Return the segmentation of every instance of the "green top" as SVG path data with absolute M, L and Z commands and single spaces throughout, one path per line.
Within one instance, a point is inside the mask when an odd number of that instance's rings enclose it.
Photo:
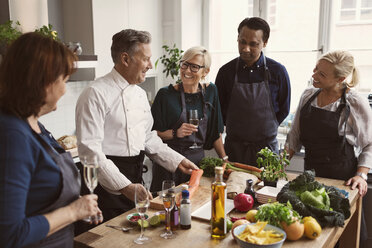
M 175 90 L 172 84 L 168 86 L 164 87 L 159 90 L 155 98 L 151 109 L 154 120 L 153 130 L 161 131 L 162 132 L 171 129 L 178 120 L 182 111 L 181 97 L 180 92 Z M 210 83 L 205 89 L 205 101 L 207 104 L 207 110 L 208 122 L 206 136 L 206 141 L 203 147 L 204 149 L 208 150 L 213 148 L 213 143 L 218 139 L 224 128 L 218 95 L 217 89 L 214 84 Z M 202 113 L 202 101 L 200 92 L 196 93 L 185 93 L 186 110 L 197 109 L 199 113 Z

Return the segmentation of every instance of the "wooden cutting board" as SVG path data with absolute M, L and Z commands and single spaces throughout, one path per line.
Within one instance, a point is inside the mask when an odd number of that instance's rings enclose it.
M 200 185 L 199 186 L 197 190 L 194 194 L 192 198 L 190 199 L 191 203 L 191 211 L 193 211 L 197 209 L 202 206 L 206 202 L 211 200 L 211 197 L 206 197 L 206 195 L 209 196 L 211 195 L 211 189 L 212 188 Z M 150 201 L 150 208 L 157 210 L 164 210 L 163 202 L 162 201 L 159 196 Z

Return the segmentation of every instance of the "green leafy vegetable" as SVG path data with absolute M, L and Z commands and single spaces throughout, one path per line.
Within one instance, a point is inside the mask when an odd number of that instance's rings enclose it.
M 295 221 L 297 219 L 301 219 L 301 216 L 294 210 L 293 209 L 291 204 L 289 201 L 285 204 L 279 203 L 279 202 L 263 204 L 258 209 L 258 211 L 255 217 L 258 220 L 262 221 L 266 221 L 270 224 L 278 227 L 281 228 L 280 222 L 284 221 L 285 222 L 289 225 Z
M 218 158 L 208 157 L 206 157 L 202 159 L 199 164 L 199 167 L 204 170 L 204 171 L 203 175 L 207 177 L 213 177 L 215 174 L 215 167 L 218 166 L 222 166 L 224 162 L 222 159 Z
M 290 201 L 294 209 L 302 216 L 312 216 L 317 219 L 317 220 L 322 227 L 327 226 L 344 226 L 344 220 L 350 217 L 350 207 L 349 200 L 344 197 L 336 187 L 323 185 L 315 180 L 315 172 L 312 170 L 306 170 L 303 174 L 298 176 L 297 178 L 285 185 L 277 196 L 277 200 L 282 203 Z

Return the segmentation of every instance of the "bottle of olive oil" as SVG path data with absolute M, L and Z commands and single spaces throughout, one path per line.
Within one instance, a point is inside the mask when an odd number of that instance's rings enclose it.
M 212 238 L 217 239 L 223 239 L 227 233 L 226 216 L 225 208 L 227 191 L 226 190 L 226 185 L 223 181 L 222 177 L 223 173 L 223 167 L 215 167 L 215 180 L 212 184 L 212 197 L 211 202 L 212 200 L 211 215 L 211 234 Z

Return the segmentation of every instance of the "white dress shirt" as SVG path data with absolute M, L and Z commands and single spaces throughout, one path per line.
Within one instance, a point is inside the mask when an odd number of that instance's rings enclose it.
M 167 146 L 158 136 L 156 131 L 151 131 L 153 124 L 153 120 L 149 104 L 146 93 L 142 88 L 134 84 L 130 84 L 113 68 L 111 72 L 97 80 L 83 91 L 77 102 L 75 115 L 76 123 L 76 132 L 78 144 L 78 150 L 80 159 L 96 154 L 100 168 L 98 175 L 99 183 L 107 190 L 111 193 L 118 194 L 120 190 L 131 183 L 119 170 L 112 161 L 106 158 L 106 155 L 119 156 L 137 156 L 143 149 L 148 157 L 172 172 L 176 170 L 178 165 L 185 158 Z
M 358 166 L 362 166 L 372 168 L 372 112 L 367 99 L 358 94 L 354 89 L 350 89 L 350 91 L 346 93 L 346 100 L 350 107 L 350 114 L 346 126 L 346 139 L 348 143 L 354 146 L 358 160 Z M 310 98 L 318 89 L 318 88 L 311 87 L 306 89 L 302 95 L 290 130 L 287 136 L 286 144 L 288 147 L 296 152 L 300 151 L 302 145 L 300 141 L 300 129 L 299 125 L 300 119 L 300 111 Z M 335 102 L 320 108 L 317 104 L 317 96 L 315 99 L 311 102 L 311 106 L 334 112 L 336 111 L 342 99 L 339 99 Z M 340 119 L 338 132 L 340 136 L 344 136 L 344 127 L 345 111 L 342 111 Z

